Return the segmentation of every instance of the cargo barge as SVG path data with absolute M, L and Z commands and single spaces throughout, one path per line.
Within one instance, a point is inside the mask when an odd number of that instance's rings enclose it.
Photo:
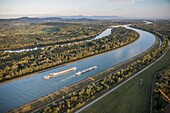
M 75 67 L 74 67 L 64 70 L 53 73 L 51 73 L 47 75 L 44 76 L 44 79 L 48 79 L 61 75 L 65 73 L 67 73 L 71 71 L 76 71 L 77 68 Z
M 88 68 L 82 71 L 77 72 L 77 73 L 74 75 L 79 76 L 85 73 L 95 69 L 97 68 L 97 66 L 93 66 L 93 67 Z

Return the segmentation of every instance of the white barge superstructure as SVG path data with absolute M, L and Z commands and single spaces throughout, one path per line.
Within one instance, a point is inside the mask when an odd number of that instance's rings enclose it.
M 93 66 L 93 67 L 88 68 L 82 71 L 80 71 L 75 74 L 76 76 L 80 76 L 80 75 L 92 70 L 93 70 L 97 68 L 97 66 Z
M 53 73 L 51 73 L 47 75 L 44 76 L 44 79 L 49 79 L 60 75 L 71 71 L 76 71 L 77 68 L 75 67 L 74 67 L 64 70 Z

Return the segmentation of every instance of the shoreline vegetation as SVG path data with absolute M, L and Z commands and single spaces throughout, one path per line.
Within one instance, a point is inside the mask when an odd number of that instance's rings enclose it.
M 0 80 L 1 82 L 7 80 L 18 77 L 27 75 L 28 74 L 32 75 L 31 73 L 35 72 L 59 65 L 63 65 L 67 63 L 85 58 L 102 53 L 112 50 L 117 49 L 131 43 L 139 38 L 139 34 L 137 32 L 121 27 L 120 27 L 112 29 L 111 35 L 104 37 L 100 39 L 94 40 L 93 41 L 80 43 L 79 45 L 71 45 L 62 47 L 58 45 L 51 47 L 45 48 L 45 50 L 39 50 L 30 52 L 14 53 L 1 53 L 1 58 L 0 60 L 4 63 L 0 64 L 2 68 L 0 71 Z M 114 31 L 114 36 L 113 34 Z
M 64 92 L 65 94 L 65 95 L 73 91 L 69 91 L 75 89 L 80 89 L 77 87 L 81 87 L 85 86 L 90 83 L 93 82 L 92 84 L 94 84 L 94 81 L 98 79 L 100 79 L 96 76 L 97 78 L 90 77 L 86 80 L 83 80 L 86 82 L 84 83 L 81 81 L 82 84 L 80 85 L 76 85 L 77 83 L 73 85 L 72 89 L 71 87 L 66 87 L 58 91 L 53 93 L 54 94 L 48 94 L 50 95 L 41 98 L 36 101 L 40 101 L 36 104 L 31 102 L 31 103 L 36 105 L 40 104 L 38 105 L 42 104 L 39 102 L 43 100 L 43 104 L 46 99 L 46 102 L 52 99 L 53 98 L 58 97 L 60 94 L 60 98 L 62 94 L 63 95 Z M 27 110 L 29 111 L 30 109 L 34 109 L 32 108 L 36 107 L 28 104 L 25 105 L 25 109 L 27 112 Z M 47 110 L 51 110 L 49 109 L 51 108 L 47 107 L 43 109 L 46 110 L 44 111 L 51 112 Z M 148 52 L 150 52 L 152 50 L 157 48 L 159 44 L 160 43 L 155 44 L 157 45 L 156 48 L 155 47 L 153 48 L 149 51 Z M 130 60 L 134 66 L 133 62 L 136 61 L 136 57 L 134 60 L 130 59 Z M 110 73 L 112 72 L 113 74 L 113 70 L 115 71 L 115 68 L 112 68 L 112 70 L 110 70 Z M 117 74 L 120 74 L 122 72 L 120 70 L 120 73 L 118 72 L 114 72 Z M 120 66 L 120 67 L 118 66 L 118 70 L 119 69 L 121 68 L 119 67 L 124 68 Z M 101 78 L 103 75 L 101 74 L 104 72 L 98 73 L 102 75 Z M 144 56 L 143 57 L 147 54 L 149 53 L 146 52 Z M 120 79 L 119 82 L 123 80 L 124 79 Z M 21 110 L 21 107 L 20 110 L 21 111 L 24 110 L 24 108 Z M 105 88 L 108 88 L 106 87 L 110 88 L 107 86 L 107 84 Z M 26 110 L 26 108 L 31 108 L 28 110 L 28 109 Z M 65 99 L 64 97 L 60 100 Z M 82 102 L 79 107 L 78 108 L 82 105 L 81 104 L 83 104 Z M 68 95 L 72 95 L 72 93 L 70 94 Z M 132 74 L 131 72 L 130 76 Z M 112 76 L 110 74 L 108 75 Z M 53 103 L 53 104 L 57 105 L 54 103 Z M 123 63 L 122 65 L 124 65 Z M 72 92 L 74 93 L 76 92 Z M 139 63 L 139 60 L 138 61 Z M 58 111 L 58 108 L 57 109 Z

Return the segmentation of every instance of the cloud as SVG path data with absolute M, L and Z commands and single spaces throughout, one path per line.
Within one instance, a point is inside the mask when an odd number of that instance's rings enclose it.
M 117 2 L 122 2 L 131 3 L 136 2 L 143 1 L 145 0 L 94 0 L 97 1 L 104 1 Z M 91 0 L 83 0 L 86 1 L 93 1 Z M 82 1 L 80 0 L 74 0 L 77 1 Z M 170 0 L 166 0 L 168 1 Z
M 117 8 L 117 10 L 121 11 L 125 11 L 126 9 L 121 8 Z
M 118 1 L 128 2 L 132 2 L 143 1 L 141 0 L 120 0 Z
M 108 1 L 116 2 L 120 2 L 131 3 L 143 1 L 144 0 L 110 0 Z

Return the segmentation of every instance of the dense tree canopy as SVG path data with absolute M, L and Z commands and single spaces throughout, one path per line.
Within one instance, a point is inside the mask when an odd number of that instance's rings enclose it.
M 107 28 L 107 26 L 103 24 L 97 24 L 77 23 L 64 23 L 54 22 L 50 22 L 48 23 L 38 24 L 34 24 L 26 25 L 28 24 L 20 25 L 16 25 L 8 27 L 0 27 L 0 50 L 11 49 L 16 49 L 33 47 L 49 45 L 54 44 L 60 44 L 67 43 L 75 41 L 79 41 L 88 39 L 92 38 L 97 35 L 103 31 Z

